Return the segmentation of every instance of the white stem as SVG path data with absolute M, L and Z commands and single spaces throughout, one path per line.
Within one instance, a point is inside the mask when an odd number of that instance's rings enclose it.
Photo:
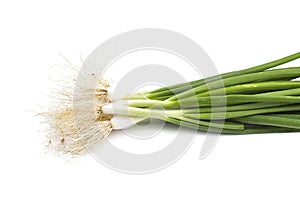
M 115 102 L 102 106 L 102 111 L 104 114 L 121 115 L 131 116 L 140 117 L 144 117 L 148 118 L 150 117 L 159 119 L 163 119 L 168 111 L 161 109 L 163 110 L 158 109 L 144 108 L 130 107 L 127 103 L 131 101 L 121 100 L 120 100 Z M 175 113 L 177 114 L 181 111 L 177 111 Z
M 118 102 L 115 102 L 102 106 L 102 112 L 105 114 L 115 114 L 124 115 L 128 115 L 128 106 L 122 102 L 116 101 Z

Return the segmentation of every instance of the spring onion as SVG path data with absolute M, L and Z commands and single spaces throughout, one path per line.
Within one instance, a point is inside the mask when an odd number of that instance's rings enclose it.
M 194 81 L 161 88 L 156 90 L 129 94 L 117 99 L 112 98 L 112 89 L 106 81 L 100 80 L 97 88 L 86 88 L 87 94 L 77 97 L 72 97 L 68 104 L 64 104 L 46 113 L 47 121 L 50 126 L 50 132 L 48 136 L 48 145 L 57 151 L 74 154 L 80 154 L 110 134 L 112 130 L 128 128 L 146 119 L 153 118 L 165 121 L 169 123 L 203 131 L 217 132 L 225 134 L 248 134 L 296 132 L 300 132 L 300 81 L 296 79 L 300 77 L 300 67 L 274 68 L 300 58 L 300 52 L 281 59 L 246 69 L 227 73 Z M 92 104 L 93 110 L 87 108 Z M 72 104 L 77 103 L 77 108 Z

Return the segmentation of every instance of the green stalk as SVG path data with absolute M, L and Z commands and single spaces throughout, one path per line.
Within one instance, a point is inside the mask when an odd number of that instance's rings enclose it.
M 288 56 L 271 62 L 270 62 L 250 68 L 242 70 L 227 73 L 220 75 L 218 75 L 204 79 L 193 81 L 187 83 L 179 84 L 173 86 L 161 88 L 150 92 L 147 96 L 148 98 L 153 99 L 159 97 L 177 94 L 185 91 L 192 88 L 212 82 L 228 78 L 242 75 L 247 74 L 255 73 L 264 71 L 286 63 L 290 62 L 299 58 L 300 58 L 300 52 Z
M 244 126 L 243 123 L 231 122 L 227 122 L 207 121 L 195 119 L 188 118 L 181 116 L 172 116 L 172 118 L 187 122 L 203 126 L 217 128 L 231 129 L 236 130 L 244 130 Z M 165 121 L 165 120 L 171 116 L 168 116 L 163 119 L 161 119 Z
M 214 96 L 223 95 L 225 90 L 226 95 L 233 94 L 239 94 L 256 93 L 270 91 L 274 91 L 290 89 L 295 88 L 300 88 L 300 81 L 273 81 L 269 82 L 265 82 L 251 83 L 239 85 L 236 85 L 223 88 L 205 92 L 202 93 L 197 95 L 198 97 L 205 96 Z
M 248 83 L 256 81 L 260 81 L 261 82 L 265 81 L 280 80 L 283 78 L 296 78 L 300 76 L 300 67 L 293 67 L 291 68 L 279 69 L 249 74 L 242 75 L 234 77 L 224 79 L 202 85 L 173 96 L 166 100 L 173 101 L 174 101 L 178 99 L 182 99 L 215 89 L 222 88 L 235 85 Z
M 240 123 L 234 122 L 206 121 L 197 119 L 197 120 L 192 119 L 184 117 L 183 114 L 182 110 L 162 111 L 164 110 L 153 110 L 145 108 L 142 108 L 128 107 L 126 112 L 123 111 L 119 113 L 113 113 L 116 115 L 125 115 L 133 117 L 142 118 L 152 118 L 159 119 L 165 121 L 166 121 L 166 119 L 170 117 L 181 120 L 200 125 L 209 127 L 222 128 L 240 130 L 244 130 L 244 125 Z
M 227 134 L 252 134 L 271 133 L 283 133 L 294 132 L 298 132 L 300 131 L 296 129 L 277 127 L 257 126 L 255 127 L 248 127 L 243 130 L 223 129 L 208 127 L 195 124 L 189 122 L 183 121 L 177 119 L 171 118 L 167 118 L 166 121 L 173 124 L 203 131 L 207 132 L 207 131 L 211 132 Z
M 258 94 L 256 95 L 263 96 L 275 95 L 282 96 L 289 96 L 300 95 L 300 88 L 295 88 L 293 89 L 289 89 L 280 91 L 276 91 L 264 93 Z
M 227 106 L 228 105 L 232 105 L 259 102 L 270 103 L 286 103 L 295 104 L 300 103 L 300 96 L 288 96 L 266 95 L 228 95 L 226 96 L 217 96 L 207 97 L 189 98 L 178 101 L 174 101 L 174 102 L 173 106 L 176 107 L 180 105 L 181 108 L 195 108 L 201 106 L 214 106 L 212 107 L 219 106 L 224 106 L 225 101 Z
M 273 107 L 287 105 L 291 103 L 274 103 L 270 102 L 266 103 L 262 102 L 263 103 L 250 103 L 235 105 L 229 106 L 225 106 L 203 107 L 199 107 L 199 112 L 201 113 L 220 112 L 238 111 L 247 110 L 251 110 L 256 109 Z M 187 109 L 186 108 L 185 113 L 193 113 L 195 112 L 194 109 Z
M 258 124 L 262 125 L 266 125 L 279 126 L 290 128 L 300 128 L 300 120 L 286 120 L 289 118 L 276 116 L 270 117 L 270 120 L 262 118 L 248 118 L 244 116 L 252 115 L 257 116 L 257 114 L 272 113 L 276 112 L 289 111 L 293 111 L 300 110 L 300 105 L 293 105 L 291 106 L 283 106 L 271 108 L 258 109 L 254 110 L 239 111 L 215 113 L 202 113 L 192 114 L 188 113 L 184 110 L 165 110 L 167 111 L 159 110 L 152 110 L 145 108 L 140 108 L 128 107 L 128 111 L 127 113 L 129 116 L 143 118 L 154 118 L 166 121 L 170 118 L 177 119 L 181 121 L 188 122 L 194 124 L 208 127 L 229 129 L 238 130 L 244 130 L 244 125 L 239 123 L 230 122 L 206 121 L 204 120 L 212 120 L 229 119 L 233 118 L 233 120 L 237 122 Z M 277 119 L 278 121 L 274 120 Z
M 293 119 L 299 119 L 300 121 L 300 114 L 270 114 L 270 116 L 281 117 Z
M 252 115 L 254 116 L 250 116 L 234 119 L 234 121 L 245 123 L 263 125 L 267 125 L 271 126 L 284 127 L 289 128 L 300 129 L 300 119 L 290 118 L 285 117 L 281 116 L 260 115 L 259 115 Z
M 183 113 L 183 116 L 194 119 L 209 120 L 227 119 L 234 118 L 238 118 L 253 115 L 271 113 L 283 112 L 292 111 L 300 111 L 300 105 L 296 104 L 298 105 L 292 105 L 276 107 L 259 109 L 242 111 L 238 111 L 226 112 L 224 115 L 224 112 L 218 113 L 219 112 L 213 113 L 198 113 L 194 114 L 188 113 Z

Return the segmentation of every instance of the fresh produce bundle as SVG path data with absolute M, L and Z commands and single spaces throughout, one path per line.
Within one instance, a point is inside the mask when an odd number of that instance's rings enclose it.
M 296 79 L 300 77 L 300 67 L 274 68 L 299 58 L 300 52 L 292 55 L 264 64 L 246 69 L 227 73 L 194 81 L 166 87 L 155 90 L 125 95 L 123 98 L 113 99 L 109 84 L 103 80 L 98 80 L 97 88 L 92 88 L 87 85 L 82 88 L 83 94 L 75 96 L 69 95 L 71 100 L 46 113 L 47 121 L 51 127 L 48 137 L 50 147 L 62 152 L 74 154 L 80 154 L 108 135 L 115 129 L 125 129 L 150 118 L 160 119 L 166 122 L 199 130 L 227 134 L 247 134 L 270 133 L 300 132 L 300 82 Z

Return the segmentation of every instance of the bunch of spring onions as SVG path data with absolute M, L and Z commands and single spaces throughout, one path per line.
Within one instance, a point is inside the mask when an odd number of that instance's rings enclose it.
M 173 124 L 203 131 L 216 132 L 226 134 L 245 134 L 295 132 L 300 132 L 300 81 L 296 81 L 300 76 L 300 67 L 274 68 L 299 58 L 300 52 L 281 59 L 257 66 L 212 77 L 162 88 L 156 90 L 126 95 L 120 99 L 112 99 L 109 85 L 105 81 L 100 80 L 97 88 L 85 88 L 89 91 L 96 102 L 93 113 L 83 105 L 91 100 L 83 96 L 64 107 L 48 112 L 48 121 L 50 125 L 49 145 L 57 151 L 74 154 L 78 154 L 91 147 L 115 129 L 122 129 L 130 127 L 144 120 L 151 118 L 159 119 Z M 73 102 L 79 102 L 79 116 L 74 114 Z

